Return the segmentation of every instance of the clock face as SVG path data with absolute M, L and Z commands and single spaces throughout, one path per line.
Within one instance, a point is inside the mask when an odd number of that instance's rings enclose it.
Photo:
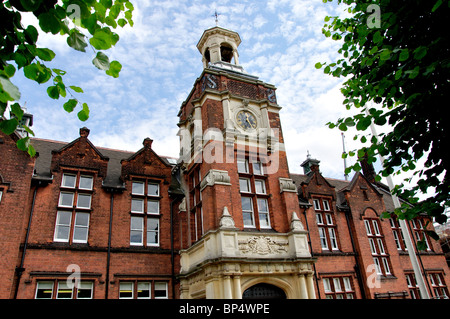
M 242 110 L 237 113 L 236 119 L 238 125 L 244 129 L 256 129 L 257 125 L 257 122 L 255 116 L 251 113 L 247 111 Z

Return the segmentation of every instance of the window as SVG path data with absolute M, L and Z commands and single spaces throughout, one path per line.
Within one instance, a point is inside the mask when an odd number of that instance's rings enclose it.
M 80 172 L 74 173 L 68 173 L 64 172 L 62 176 L 55 227 L 54 238 L 54 242 L 79 243 L 87 243 L 88 239 L 90 215 L 94 177 L 89 175 L 81 174 Z
M 381 228 L 378 219 L 364 219 L 364 223 L 369 242 L 370 247 L 372 256 L 378 275 L 391 275 L 391 270 L 389 258 L 384 241 L 384 237 L 381 231 Z
M 152 181 L 132 181 L 131 198 L 130 238 L 130 245 L 135 246 L 159 246 L 160 241 L 159 240 L 160 229 L 159 225 L 160 221 L 160 196 L 159 184 Z
M 121 281 L 119 287 L 119 299 L 168 299 L 168 286 L 167 282 L 151 281 Z
M 200 167 L 196 165 L 192 170 L 189 175 L 188 179 L 189 183 L 189 191 L 190 207 L 191 207 L 189 216 L 190 220 L 190 225 L 191 241 L 194 242 L 198 240 L 202 237 L 204 232 L 203 223 L 202 195 L 201 182 L 202 180 Z
M 72 232 L 72 243 L 87 243 L 88 235 L 90 213 L 75 212 L 75 221 L 72 228 L 72 219 L 73 213 L 66 211 L 58 211 L 57 216 L 54 237 L 54 241 L 59 242 L 69 242 Z
M 52 280 L 48 281 L 37 281 L 35 299 L 93 299 L 93 294 L 94 286 L 93 281 L 82 281 L 78 282 L 78 285 L 69 286 L 66 280 Z
M 313 199 L 314 208 L 316 212 L 316 222 L 318 226 L 319 236 L 321 244 L 322 249 L 327 250 L 339 250 L 337 236 L 337 228 L 336 224 L 334 220 L 334 214 L 331 213 L 331 209 L 328 199 Z
M 422 241 L 426 244 L 425 245 L 427 251 L 431 251 L 432 246 L 430 244 L 430 240 L 426 232 L 424 225 L 428 225 L 429 221 L 430 220 L 422 217 L 419 217 L 410 221 L 413 229 L 412 231 L 414 235 L 416 242 Z
M 412 272 L 411 274 L 406 274 L 406 279 L 410 294 L 411 298 L 414 299 L 421 299 L 420 290 L 416 281 L 415 276 Z
M 443 278 L 443 274 L 441 273 L 431 273 L 429 274 L 430 282 L 432 287 L 434 298 L 439 299 L 448 299 L 449 297 L 448 289 Z
M 353 288 L 352 279 L 350 276 L 340 276 L 338 277 L 326 277 L 322 279 L 325 293 L 326 299 L 355 299 L 355 292 Z
M 239 187 L 241 195 L 242 214 L 243 216 L 244 227 L 248 228 L 269 229 L 271 228 L 270 219 L 270 204 L 268 192 L 266 186 L 266 182 L 264 174 L 264 168 L 262 163 L 257 161 L 249 163 L 248 159 L 238 159 L 237 163 L 239 176 Z

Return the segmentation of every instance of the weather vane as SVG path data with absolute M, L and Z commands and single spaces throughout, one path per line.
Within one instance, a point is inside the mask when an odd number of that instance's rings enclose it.
M 220 15 L 222 15 L 218 13 L 216 9 L 214 15 L 211 16 L 215 17 L 216 26 L 218 26 L 218 16 Z

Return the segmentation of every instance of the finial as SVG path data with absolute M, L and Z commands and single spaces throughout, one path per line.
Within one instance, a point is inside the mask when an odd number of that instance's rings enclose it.
M 308 159 L 311 158 L 311 155 L 308 149 L 307 152 L 307 157 Z
M 211 16 L 215 17 L 216 26 L 218 26 L 218 16 L 220 15 L 222 15 L 218 13 L 216 9 L 214 15 Z

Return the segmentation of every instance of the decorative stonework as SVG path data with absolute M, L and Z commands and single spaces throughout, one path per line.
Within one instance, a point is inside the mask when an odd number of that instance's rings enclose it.
M 238 243 L 240 251 L 245 254 L 250 253 L 261 255 L 274 254 L 279 254 L 286 253 L 287 251 L 288 242 L 277 242 L 266 236 L 254 236 L 244 240 L 240 240 Z
M 304 231 L 304 227 L 298 216 L 296 212 L 292 212 L 291 227 L 291 231 Z
M 207 186 L 212 186 L 217 184 L 224 185 L 231 185 L 230 180 L 230 178 L 227 171 L 226 171 L 211 169 L 205 176 L 201 183 L 201 190 L 202 190 Z
M 279 178 L 280 189 L 280 193 L 285 192 L 297 192 L 297 188 L 292 179 L 284 178 Z
M 223 213 L 220 220 L 220 228 L 235 228 L 235 225 L 233 217 L 230 214 L 227 207 L 225 206 L 223 210 Z

